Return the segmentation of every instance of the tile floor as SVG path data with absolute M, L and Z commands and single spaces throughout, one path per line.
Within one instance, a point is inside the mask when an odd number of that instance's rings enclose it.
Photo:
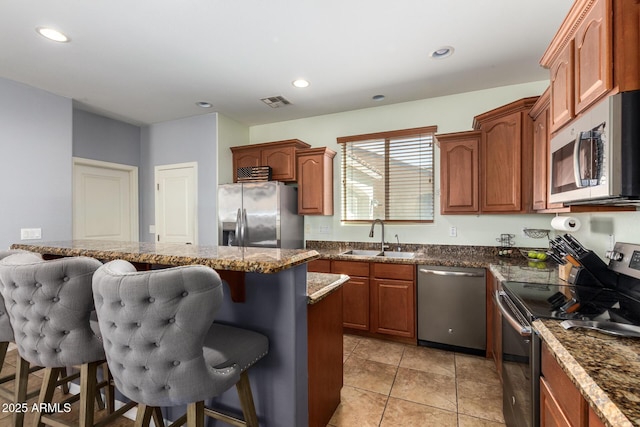
M 13 427 L 13 417 L 12 408 L 8 405 L 11 401 L 0 397 L 0 427 Z M 15 366 L 17 350 L 9 350 L 7 354 L 0 376 L 4 377 L 15 372 Z M 35 413 L 30 410 L 37 401 L 37 396 L 28 400 L 27 405 L 28 409 L 25 414 L 24 427 L 32 426 L 35 415 Z M 29 391 L 38 390 L 42 382 L 43 371 L 41 370 L 31 374 L 29 380 Z M 68 422 L 78 418 L 78 402 L 71 405 L 71 412 L 67 414 L 61 414 L 60 418 Z M 121 417 L 109 424 L 110 427 L 133 427 L 134 421 Z M 106 415 L 106 410 L 96 411 L 96 420 L 99 420 Z M 13 380 L 0 386 L 7 390 L 13 390 Z M 54 401 L 58 401 L 62 400 L 63 393 L 58 390 L 54 396 Z
M 344 335 L 344 384 L 341 397 L 342 402 L 329 422 L 329 427 L 364 427 L 369 426 L 392 427 L 428 426 L 441 427 L 495 427 L 504 426 L 501 402 L 501 386 L 492 360 L 479 357 L 427 348 L 406 345 L 349 335 Z M 15 367 L 15 350 L 9 352 L 1 376 L 10 373 Z M 12 415 L 8 410 L 0 412 L 0 427 L 12 427 Z M 109 426 L 116 427 L 132 427 L 134 422 L 123 417 Z M 32 374 L 30 390 L 39 387 L 42 371 Z M 33 414 L 27 411 L 25 426 L 32 425 Z M 0 410 L 6 406 L 7 400 L 0 398 Z M 105 411 L 99 411 L 97 417 L 102 417 Z M 28 401 L 29 405 L 36 401 L 35 397 Z M 11 389 L 11 381 L 4 386 Z M 73 413 L 77 414 L 75 404 Z
M 392 427 L 426 426 L 442 427 L 493 427 L 504 426 L 501 385 L 492 360 L 480 357 L 422 347 L 411 346 L 349 335 L 344 335 L 344 382 L 340 404 L 329 423 L 331 427 L 369 426 Z

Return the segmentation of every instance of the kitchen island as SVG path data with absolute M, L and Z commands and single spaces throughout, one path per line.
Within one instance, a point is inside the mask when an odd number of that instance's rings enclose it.
M 79 240 L 27 244 L 13 244 L 12 249 L 22 249 L 40 253 L 47 259 L 70 256 L 89 256 L 104 261 L 123 259 L 133 263 L 140 269 L 150 269 L 193 264 L 206 265 L 217 270 L 227 285 L 238 286 L 233 281 L 241 282 L 242 302 L 234 302 L 226 287 L 223 303 L 215 320 L 261 332 L 269 338 L 269 353 L 250 369 L 250 375 L 257 414 L 261 425 L 292 427 L 308 425 L 308 394 L 307 307 L 308 303 L 306 262 L 319 257 L 315 250 L 226 247 L 150 243 Z M 241 416 L 236 390 L 232 388 L 219 397 L 211 405 Z M 175 419 L 184 412 L 184 408 L 164 408 L 165 419 Z

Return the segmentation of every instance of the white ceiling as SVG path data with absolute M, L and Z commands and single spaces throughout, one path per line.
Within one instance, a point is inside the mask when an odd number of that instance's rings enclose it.
M 573 2 L 569 0 L 141 0 L 0 0 L 0 76 L 74 99 L 81 108 L 135 124 L 148 124 L 216 111 L 248 126 L 377 106 L 506 85 L 548 79 L 548 72 L 537 64 Z M 37 26 L 53 26 L 70 36 L 72 42 L 64 44 L 48 41 L 35 32 Z M 456 51 L 450 58 L 436 61 L 428 53 L 444 45 L 452 45 Z M 281 95 L 293 104 L 273 109 L 261 102 L 260 98 Z M 297 89 L 290 82 L 303 77 L 312 83 L 307 89 Z M 206 111 L 194 104 L 198 101 L 209 101 L 214 107 Z M 370 97 L 380 93 L 387 97 L 377 102 Z

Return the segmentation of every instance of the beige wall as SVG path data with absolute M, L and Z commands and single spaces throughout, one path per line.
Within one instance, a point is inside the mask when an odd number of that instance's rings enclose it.
M 549 82 L 543 81 L 397 104 L 385 105 L 354 111 L 250 127 L 250 144 L 285 139 L 298 138 L 314 146 L 327 146 L 339 153 L 334 160 L 334 204 L 336 213 L 332 216 L 305 216 L 305 236 L 307 240 L 379 241 L 380 231 L 376 229 L 376 236 L 373 240 L 368 237 L 369 225 L 346 225 L 340 223 L 340 176 L 341 154 L 336 138 L 342 136 L 432 125 L 438 125 L 438 133 L 462 131 L 471 129 L 474 116 L 518 99 L 541 94 Z M 443 216 L 439 214 L 440 204 L 436 198 L 436 212 L 433 225 L 388 225 L 385 230 L 386 240 L 393 241 L 396 233 L 401 242 L 444 244 L 454 244 L 497 245 L 496 239 L 502 233 L 514 233 L 516 245 L 528 247 L 547 247 L 547 240 L 526 238 L 521 228 L 549 228 L 553 215 L 451 215 Z M 640 217 L 636 212 L 628 213 L 580 215 L 584 228 L 575 235 L 603 255 L 609 244 L 609 234 L 615 234 L 617 240 L 640 242 L 640 228 L 632 226 Z M 439 154 L 436 146 L 436 190 L 439 194 Z M 457 237 L 449 237 L 449 230 L 452 226 L 457 228 Z

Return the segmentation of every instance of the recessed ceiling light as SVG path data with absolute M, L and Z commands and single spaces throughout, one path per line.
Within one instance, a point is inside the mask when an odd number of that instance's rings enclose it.
M 310 84 L 307 80 L 301 79 L 296 79 L 298 80 L 294 80 L 292 83 L 293 86 L 299 88 L 305 88 L 309 86 Z
M 379 95 L 374 95 L 372 98 L 372 100 L 377 101 L 381 101 L 385 99 L 385 96 L 381 94 L 377 94 Z
M 211 108 L 212 106 L 212 104 L 208 102 L 204 101 L 198 101 L 200 102 L 196 102 L 196 105 L 202 108 Z
M 64 34 L 54 29 L 46 27 L 37 27 L 36 30 L 39 34 L 48 39 L 54 41 L 64 43 L 69 42 L 70 38 Z
M 450 46 L 443 46 L 431 52 L 429 56 L 433 59 L 442 59 L 446 58 L 450 56 L 454 53 L 454 48 Z

